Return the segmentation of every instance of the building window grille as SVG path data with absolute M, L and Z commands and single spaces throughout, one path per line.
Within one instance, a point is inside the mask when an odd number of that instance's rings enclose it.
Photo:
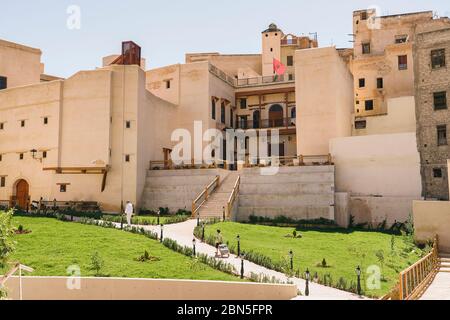
M 445 91 L 443 92 L 437 92 L 433 94 L 434 102 L 434 110 L 440 110 L 447 109 L 447 102 L 446 93 Z
M 446 125 L 439 125 L 441 126 L 437 126 L 437 142 L 438 146 L 443 146 L 448 145 L 447 138 L 447 129 Z
M 431 61 L 432 69 L 436 69 L 440 68 L 445 67 L 446 63 L 445 58 L 445 49 L 439 49 L 437 50 L 432 50 L 431 53 Z

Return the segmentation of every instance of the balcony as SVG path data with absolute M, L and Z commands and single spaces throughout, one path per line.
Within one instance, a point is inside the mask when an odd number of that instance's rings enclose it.
M 248 121 L 242 120 L 237 121 L 236 125 L 236 129 L 241 129 L 245 130 L 252 129 L 261 129 L 280 128 L 284 128 L 295 127 L 296 119 L 288 117 L 290 118 L 269 119 L 253 120 Z

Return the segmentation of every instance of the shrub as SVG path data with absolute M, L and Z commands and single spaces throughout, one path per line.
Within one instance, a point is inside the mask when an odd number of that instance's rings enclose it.
M 104 265 L 104 261 L 98 252 L 96 250 L 91 257 L 91 269 L 95 271 L 95 275 L 98 276 L 100 275 L 100 272 Z

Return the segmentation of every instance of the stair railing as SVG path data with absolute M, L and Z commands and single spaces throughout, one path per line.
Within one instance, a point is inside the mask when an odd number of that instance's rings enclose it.
M 211 194 L 219 187 L 220 183 L 220 176 L 216 176 L 214 180 L 200 193 L 192 203 L 192 216 L 194 219 L 197 215 L 200 209 L 206 202 Z
M 234 206 L 236 200 L 239 193 L 240 187 L 240 177 L 239 175 L 227 203 L 227 217 L 228 219 L 231 218 L 233 206 Z
M 402 272 L 400 273 L 399 290 L 399 300 L 414 300 L 420 298 L 439 270 L 438 236 L 435 236 L 434 242 L 432 251 L 420 260 Z

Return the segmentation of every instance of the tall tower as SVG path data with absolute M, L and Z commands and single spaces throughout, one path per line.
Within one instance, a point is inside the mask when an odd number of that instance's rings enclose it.
M 279 29 L 275 23 L 270 24 L 268 29 L 262 32 L 262 70 L 263 76 L 271 76 L 274 74 L 273 67 L 273 59 L 281 60 L 281 40 L 283 36 L 283 31 Z

